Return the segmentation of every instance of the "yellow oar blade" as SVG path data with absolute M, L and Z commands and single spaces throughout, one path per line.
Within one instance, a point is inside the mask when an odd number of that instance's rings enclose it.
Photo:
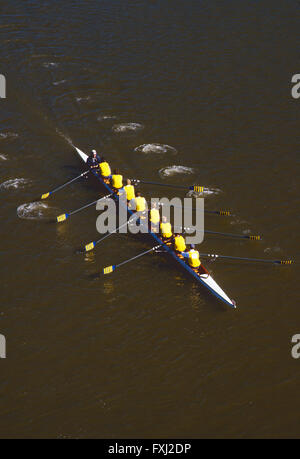
M 194 185 L 196 186 L 191 186 L 190 189 L 196 192 L 201 193 L 204 191 L 204 187 L 202 186 Z
M 95 246 L 94 242 L 92 242 L 86 245 L 85 246 L 85 251 L 87 252 L 93 250 Z
M 111 266 L 105 267 L 103 270 L 103 274 L 106 274 L 104 275 L 112 273 L 115 269 L 115 266 L 113 265 Z
M 251 235 L 249 237 L 250 240 L 261 240 L 261 236 L 257 235 L 259 236 Z
M 41 197 L 42 200 L 46 199 L 50 196 L 50 192 L 43 194 Z
M 281 260 L 280 263 L 281 264 L 287 265 L 288 264 L 292 264 L 293 262 L 293 260 Z
M 63 214 L 57 217 L 57 222 L 59 223 L 63 222 L 68 218 L 68 214 Z
M 230 214 L 231 216 L 230 211 L 222 210 L 220 210 L 219 214 L 223 216 L 230 216 Z

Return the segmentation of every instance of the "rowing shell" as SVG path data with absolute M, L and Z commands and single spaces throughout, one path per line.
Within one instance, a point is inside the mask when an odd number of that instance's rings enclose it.
M 233 308 L 237 308 L 235 302 L 229 298 L 204 267 L 202 267 L 203 273 L 198 273 L 193 270 L 185 261 L 181 259 L 173 249 L 164 243 L 160 237 L 149 230 L 149 235 L 154 239 L 156 243 L 160 244 L 165 250 L 169 254 L 190 274 L 200 283 L 208 289 L 213 295 L 226 304 Z M 105 183 L 99 175 L 93 170 L 91 171 L 95 176 L 108 191 L 109 193 L 113 193 L 113 191 L 109 185 Z M 75 147 L 78 154 L 85 164 L 87 162 L 88 156 L 82 151 L 79 148 Z M 133 212 L 128 208 L 128 211 L 132 216 Z

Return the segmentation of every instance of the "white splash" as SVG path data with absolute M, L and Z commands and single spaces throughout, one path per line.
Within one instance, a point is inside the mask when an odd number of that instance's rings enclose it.
M 91 96 L 87 96 L 85 97 L 76 97 L 76 101 L 79 102 L 83 102 L 91 100 Z
M 11 139 L 19 137 L 17 133 L 9 132 L 2 132 L 4 133 L 0 133 L 0 139 Z
M 39 219 L 43 218 L 44 215 L 43 210 L 48 208 L 47 204 L 39 202 L 36 202 L 32 203 L 25 203 L 21 205 L 17 208 L 17 214 L 19 218 L 24 219 Z
M 0 184 L 0 189 L 14 189 L 23 188 L 29 182 L 27 179 L 21 178 L 14 178 L 16 179 L 11 179 L 4 182 Z
M 133 150 L 136 152 L 147 154 L 155 153 L 156 154 L 163 154 L 167 153 L 176 154 L 177 150 L 173 147 L 170 146 L 166 144 L 153 143 L 151 144 L 144 144 L 137 147 Z
M 4 161 L 6 161 L 8 158 L 4 155 L 0 154 L 0 159 Z
M 184 166 L 173 165 L 173 166 L 166 167 L 159 170 L 159 175 L 162 177 L 175 176 L 173 175 L 180 174 L 194 174 L 195 171 L 192 168 Z
M 117 118 L 117 116 L 113 115 L 99 115 L 97 119 L 100 122 L 107 120 L 116 120 Z
M 43 63 L 43 67 L 46 68 L 53 68 L 58 67 L 58 63 L 50 62 L 45 62 L 47 63 Z
M 138 131 L 144 129 L 144 127 L 142 124 L 138 123 L 123 123 L 121 124 L 116 124 L 112 126 L 112 131 L 118 133 L 126 133 Z
M 212 195 L 216 195 L 220 193 L 221 191 L 220 189 L 216 189 L 212 188 L 204 187 L 203 192 L 198 192 L 191 190 L 187 193 L 187 197 L 196 197 L 194 198 L 200 197 L 205 195 L 207 196 Z
M 59 81 L 53 82 L 53 85 L 56 86 L 60 85 L 66 82 L 66 80 L 61 80 Z

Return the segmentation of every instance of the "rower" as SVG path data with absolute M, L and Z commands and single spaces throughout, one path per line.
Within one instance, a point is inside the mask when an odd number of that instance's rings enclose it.
M 164 215 L 162 218 L 162 221 L 160 225 L 160 229 L 162 236 L 163 241 L 168 245 L 170 245 L 173 233 L 172 235 L 172 228 L 170 223 L 168 222 L 166 217 Z
M 120 191 L 123 187 L 123 177 L 120 173 L 118 169 L 115 169 L 111 178 L 111 182 L 112 186 L 113 187 L 115 191 Z
M 131 180 L 129 179 L 127 179 L 126 183 L 127 183 L 124 187 L 125 192 L 126 194 L 127 202 L 129 202 L 133 199 L 135 198 L 135 189 L 133 185 L 131 184 Z
M 191 268 L 195 271 L 197 272 L 198 271 L 200 266 L 201 266 L 201 262 L 199 257 L 199 253 L 196 249 L 195 251 L 195 245 L 193 244 L 191 244 L 190 249 L 188 252 L 181 252 L 181 254 L 184 258 L 188 258 L 188 263 Z
M 178 233 L 175 233 L 173 241 L 174 243 L 174 248 L 178 255 L 179 253 L 180 252 L 185 252 L 186 250 L 186 246 L 185 239 L 182 234 Z
M 92 150 L 88 158 L 87 159 L 87 163 L 86 161 L 87 166 L 91 169 L 97 169 L 99 166 L 99 162 L 100 164 L 101 160 L 99 156 L 96 151 L 97 150 Z
M 149 220 L 150 230 L 154 233 L 158 233 L 159 231 L 160 215 L 157 202 L 154 202 L 152 205 L 150 212 L 150 216 Z
M 145 198 L 141 196 L 141 193 L 137 191 L 135 199 L 135 203 L 136 211 L 141 213 L 145 212 L 145 211 L 147 207 L 147 203 Z
M 105 182 L 108 183 L 110 178 L 111 178 L 111 169 L 109 165 L 109 164 L 103 156 L 102 160 L 99 165 L 100 170 L 101 174 L 102 177 Z

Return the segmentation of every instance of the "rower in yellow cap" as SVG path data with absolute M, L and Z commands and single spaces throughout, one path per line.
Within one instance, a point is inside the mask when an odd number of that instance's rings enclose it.
M 166 244 L 170 245 L 173 234 L 172 233 L 172 228 L 170 223 L 168 222 L 166 217 L 164 215 L 162 218 L 162 221 L 160 225 L 160 229 L 163 240 Z
M 201 265 L 201 262 L 199 256 L 199 252 L 195 249 L 195 245 L 193 244 L 191 244 L 190 249 L 188 252 L 182 252 L 182 256 L 186 258 L 188 258 L 188 263 L 191 268 L 195 271 L 198 272 L 199 269 Z
M 149 224 L 151 232 L 156 233 L 160 232 L 159 231 L 160 215 L 157 202 L 153 202 L 150 212 Z
M 113 174 L 111 178 L 111 183 L 114 190 L 117 191 L 121 190 L 123 187 L 123 177 L 120 173 L 118 169 L 115 169 Z
M 101 175 L 105 183 L 109 183 L 109 181 L 111 177 L 111 169 L 109 165 L 109 164 L 104 157 L 102 157 L 102 161 L 99 164 Z

